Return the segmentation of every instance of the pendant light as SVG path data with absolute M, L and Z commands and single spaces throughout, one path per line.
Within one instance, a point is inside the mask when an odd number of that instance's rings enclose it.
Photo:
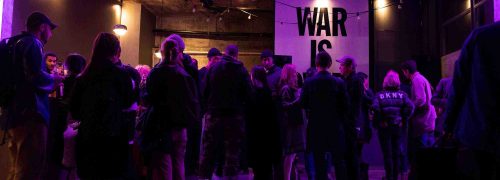
M 123 0 L 120 0 L 120 24 L 116 24 L 114 27 L 113 31 L 119 36 L 122 36 L 126 34 L 127 30 L 127 26 L 122 24 L 123 2 Z

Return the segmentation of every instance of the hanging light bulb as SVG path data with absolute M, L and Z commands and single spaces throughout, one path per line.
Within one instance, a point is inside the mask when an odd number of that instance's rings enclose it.
M 360 14 L 359 12 L 356 13 L 357 17 L 357 20 L 360 20 L 361 19 Z
M 122 36 L 126 34 L 125 33 L 127 32 L 127 27 L 125 25 L 121 24 L 116 24 L 118 25 L 115 25 L 113 30 L 118 36 Z
M 219 18 L 220 23 L 223 19 L 222 17 L 219 17 Z
M 162 57 L 161 52 L 158 50 L 154 53 L 157 58 L 161 59 Z
M 120 20 L 120 24 L 116 24 L 113 29 L 114 32 L 119 36 L 124 36 L 127 31 L 127 27 L 124 25 L 122 23 L 123 0 L 121 0 L 120 3 L 120 18 L 119 16 Z
M 206 22 L 210 22 L 210 18 L 208 17 L 206 20 Z
M 249 14 L 248 19 L 251 20 L 251 15 L 250 16 Z
M 196 13 L 196 6 L 193 6 L 192 12 L 195 13 Z

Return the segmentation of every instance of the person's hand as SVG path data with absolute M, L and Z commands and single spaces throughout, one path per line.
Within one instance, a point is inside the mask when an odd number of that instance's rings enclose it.
M 361 128 L 359 127 L 355 127 L 354 132 L 354 136 L 355 134 L 356 139 L 360 136 Z

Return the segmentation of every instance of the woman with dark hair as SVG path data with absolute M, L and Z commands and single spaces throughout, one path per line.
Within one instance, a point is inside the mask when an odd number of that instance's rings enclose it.
M 267 75 L 265 69 L 260 66 L 255 66 L 251 72 L 251 80 L 253 88 L 253 101 L 248 113 L 247 130 L 248 139 L 249 159 L 250 166 L 253 167 L 255 180 L 268 179 L 273 179 L 273 169 L 280 169 L 281 163 L 281 147 L 279 141 L 279 132 L 278 123 L 276 118 L 275 107 L 272 98 L 272 92 L 267 81 Z M 278 172 L 274 172 L 276 175 Z
M 76 139 L 76 160 L 78 176 L 82 179 L 115 179 L 126 178 L 128 163 L 128 123 L 123 116 L 123 110 L 128 108 L 132 103 L 132 81 L 126 72 L 114 64 L 119 61 L 120 43 L 118 39 L 115 35 L 108 33 L 100 33 L 95 40 L 90 63 L 81 75 L 77 77 L 71 97 L 70 110 L 73 119 L 80 122 Z
M 368 75 L 363 72 L 357 72 L 357 76 L 362 80 L 364 89 L 363 90 L 363 95 L 361 98 L 361 104 L 360 115 L 359 117 L 361 120 L 360 132 L 357 139 L 357 151 L 360 161 L 360 173 L 361 179 L 368 179 L 369 164 L 363 160 L 363 155 L 362 157 L 363 149 L 364 145 L 370 143 L 372 136 L 372 126 L 371 122 L 370 117 L 372 117 L 373 113 L 371 113 L 370 109 L 372 105 L 374 95 L 373 91 L 369 87 L 369 82 Z
M 67 75 L 65 79 L 63 80 L 64 88 L 63 92 L 65 99 L 68 99 L 73 88 L 73 86 L 78 75 L 82 73 L 86 66 L 86 58 L 79 54 L 74 53 L 69 55 L 68 56 L 64 63 L 65 68 L 67 71 Z
M 71 173 L 71 169 L 76 165 L 66 163 L 68 159 L 68 155 L 66 155 L 66 160 L 64 159 L 65 145 L 69 143 L 64 141 L 69 139 L 64 137 L 64 133 L 67 128 L 68 107 L 71 91 L 75 82 L 76 78 L 82 71 L 85 67 L 85 58 L 78 54 L 70 54 L 66 59 L 65 66 L 68 71 L 68 75 L 62 80 L 62 85 L 57 86 L 62 89 L 58 89 L 62 98 L 55 101 L 51 103 L 53 115 L 51 117 L 50 128 L 49 137 L 51 158 L 49 164 L 49 174 L 50 174 L 48 179 L 59 178 L 61 173 Z M 74 152 L 70 154 L 74 156 Z

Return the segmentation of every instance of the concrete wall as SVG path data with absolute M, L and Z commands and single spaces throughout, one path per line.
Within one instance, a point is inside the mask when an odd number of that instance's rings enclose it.
M 201 13 L 186 13 L 167 15 L 162 18 L 157 17 L 157 29 L 173 31 L 187 31 L 210 32 L 248 33 L 274 33 L 274 16 L 273 12 L 261 12 L 257 14 L 260 17 L 248 20 L 246 15 L 238 11 L 232 11 L 228 14 L 224 15 L 220 21 L 218 16 Z M 208 61 L 206 55 L 209 49 L 213 47 L 217 48 L 223 52 L 226 46 L 231 44 L 235 44 L 239 46 L 240 56 L 240 60 L 244 63 L 246 68 L 250 69 L 255 65 L 260 63 L 260 52 L 266 49 L 274 49 L 273 37 L 243 37 L 221 36 L 210 36 L 207 32 L 207 36 L 201 37 L 194 37 L 184 38 L 186 45 L 185 52 L 191 55 L 199 61 L 199 68 L 204 67 Z M 157 34 L 155 46 L 159 48 L 161 41 L 169 34 Z
M 100 32 L 112 32 L 112 28 L 118 22 L 113 7 L 116 1 L 112 0 L 87 0 L 83 1 L 71 0 L 59 1 L 61 0 L 15 0 L 14 7 L 12 27 L 12 34 L 18 34 L 25 29 L 25 20 L 33 11 L 39 11 L 44 13 L 51 18 L 53 22 L 60 26 L 53 31 L 53 38 L 45 45 L 45 51 L 52 51 L 59 55 L 60 58 L 65 58 L 68 53 L 77 52 L 89 58 L 93 42 L 96 35 Z
M 146 8 L 142 7 L 141 10 L 141 19 L 140 34 L 139 55 L 139 64 L 146 64 L 151 65 L 151 60 L 153 56 L 152 49 L 154 49 L 154 47 L 155 37 L 153 31 L 155 27 L 156 20 L 156 16 L 147 10 Z
M 120 39 L 122 49 L 121 56 L 122 63 L 131 65 L 136 66 L 139 62 L 140 37 L 141 33 L 141 4 L 131 1 L 125 1 L 123 5 L 122 24 L 127 25 L 127 33 L 119 37 Z
M 45 51 L 50 51 L 56 53 L 61 61 L 70 53 L 77 52 L 88 58 L 90 58 L 93 41 L 97 34 L 101 32 L 113 32 L 113 26 L 119 23 L 119 8 L 115 7 L 120 1 L 114 0 L 87 0 L 83 1 L 73 0 L 67 0 L 63 1 L 57 0 L 5 0 L 8 1 L 13 1 L 14 8 L 12 22 L 12 35 L 18 34 L 22 31 L 25 31 L 25 20 L 32 12 L 37 11 L 45 13 L 55 23 L 60 26 L 53 31 L 53 37 L 45 46 Z M 151 59 L 152 55 L 151 50 L 154 45 L 154 38 L 153 29 L 155 25 L 155 21 L 154 16 L 145 9 L 141 8 L 141 4 L 133 1 L 124 1 L 122 23 L 127 25 L 128 31 L 123 37 L 119 37 L 122 45 L 122 59 L 125 64 L 138 65 L 139 61 L 147 56 Z

